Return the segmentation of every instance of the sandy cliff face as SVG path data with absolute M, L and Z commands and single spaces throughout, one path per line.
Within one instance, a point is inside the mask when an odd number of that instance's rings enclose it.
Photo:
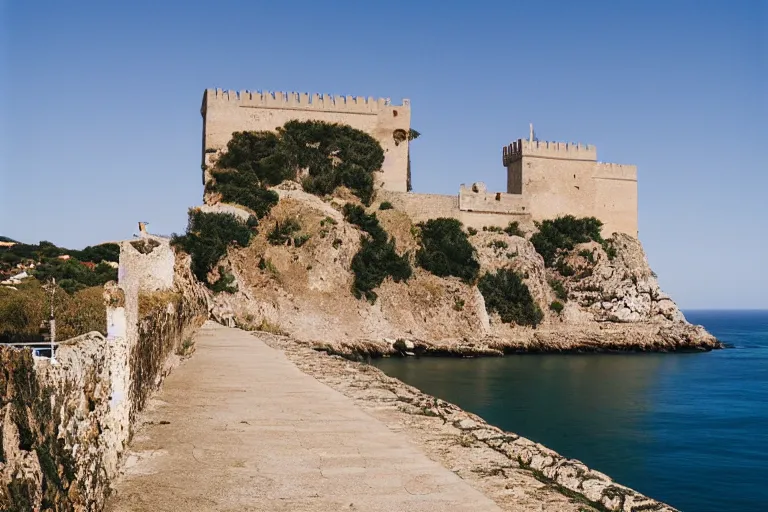
M 676 350 L 717 348 L 718 342 L 702 328 L 688 324 L 674 302 L 660 289 L 638 240 L 616 233 L 612 242 L 617 254 L 611 259 L 598 243 L 581 244 L 564 259 L 575 271 L 573 276 L 564 277 L 546 265 L 527 238 L 484 230 L 470 237 L 483 273 L 507 266 L 522 275 L 545 319 L 536 329 L 503 323 L 496 314 L 488 314 L 479 289 L 456 278 L 440 278 L 414 265 L 413 278 L 399 284 L 387 279 L 376 291 L 379 297 L 374 305 L 354 298 L 350 291 L 354 277 L 349 265 L 360 246 L 361 230 L 345 221 L 339 210 L 347 198 L 322 199 L 303 192 L 298 185 L 287 182 L 276 188 L 282 199 L 261 222 L 259 233 L 247 248 L 230 250 L 226 263 L 238 281 L 238 293 L 216 295 L 212 314 L 222 322 L 255 329 L 283 332 L 342 353 L 395 353 L 394 340 L 401 338 L 413 343 L 413 351 L 470 354 L 497 354 L 520 351 Z M 418 247 L 417 232 L 407 215 L 395 209 L 375 211 L 382 225 L 396 240 L 397 252 L 414 255 Z M 269 244 L 267 234 L 276 224 L 291 218 L 297 219 L 307 240 L 302 246 Z M 560 314 L 550 309 L 552 302 L 558 300 L 551 284 L 553 280 L 561 280 L 568 297 Z

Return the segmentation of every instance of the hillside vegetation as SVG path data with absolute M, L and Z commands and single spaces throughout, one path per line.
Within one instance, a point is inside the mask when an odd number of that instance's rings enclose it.
M 43 290 L 42 285 L 54 278 L 57 286 L 54 307 L 57 323 L 57 339 L 62 340 L 91 331 L 106 333 L 106 310 L 102 296 L 102 285 L 117 278 L 117 269 L 108 263 L 116 264 L 119 258 L 119 246 L 115 244 L 105 244 L 87 247 L 81 250 L 72 250 L 57 246 L 47 241 L 43 241 L 38 244 L 17 243 L 12 246 L 0 247 L 0 273 L 4 280 L 24 272 L 30 276 L 11 286 L 0 286 L 0 340 L 7 341 L 37 335 L 42 321 L 48 319 L 50 312 L 50 294 Z

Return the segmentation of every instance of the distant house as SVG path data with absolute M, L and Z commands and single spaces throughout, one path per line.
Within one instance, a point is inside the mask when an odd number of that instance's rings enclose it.
M 92 262 L 80 262 L 82 265 L 86 267 L 90 270 L 94 270 L 94 269 L 96 266 L 96 264 Z
M 64 261 L 68 260 L 72 257 L 70 255 L 66 255 L 67 254 L 63 255 L 59 255 L 57 258 Z

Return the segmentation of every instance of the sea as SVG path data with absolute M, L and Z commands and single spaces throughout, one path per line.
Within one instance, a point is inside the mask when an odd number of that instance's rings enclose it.
M 447 358 L 388 358 L 370 361 L 385 373 L 481 416 L 489 423 L 528 438 L 611 476 L 615 481 L 687 512 L 749 512 L 768 511 L 768 311 L 696 311 L 683 312 L 691 323 L 703 325 L 728 348 L 705 353 L 569 354 L 535 354 L 473 359 Z

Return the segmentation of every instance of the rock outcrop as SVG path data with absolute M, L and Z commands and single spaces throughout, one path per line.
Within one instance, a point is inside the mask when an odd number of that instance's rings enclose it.
M 508 267 L 520 274 L 545 317 L 536 329 L 502 322 L 497 315 L 486 312 L 485 302 L 477 287 L 455 278 L 440 278 L 414 265 L 413 276 L 406 282 L 385 281 L 376 291 L 378 298 L 375 304 L 355 299 L 350 291 L 354 276 L 349 266 L 360 245 L 361 230 L 345 221 L 340 209 L 351 197 L 344 195 L 323 199 L 302 191 L 298 183 L 286 182 L 274 188 L 282 199 L 263 220 L 249 247 L 230 250 L 224 263 L 236 278 L 239 291 L 234 294 L 217 294 L 213 301 L 213 317 L 228 325 L 290 334 L 298 339 L 314 342 L 325 350 L 346 355 L 371 355 L 417 353 L 456 355 L 494 355 L 522 351 L 707 350 L 721 346 L 704 328 L 690 325 L 671 298 L 661 291 L 638 240 L 623 234 L 615 234 L 608 245 L 616 255 L 610 258 L 604 247 L 595 242 L 579 245 L 563 259 L 574 272 L 566 277 L 546 265 L 529 240 L 496 230 L 481 231 L 468 237 L 476 250 L 482 273 Z M 395 239 L 398 253 L 414 255 L 418 248 L 417 231 L 406 213 L 394 209 L 372 210 L 386 231 Z M 266 238 L 270 228 L 289 219 L 299 221 L 304 244 L 271 245 Z M 406 339 L 414 345 L 413 351 L 398 349 L 384 339 Z M 557 300 L 564 302 L 559 313 L 549 307 Z M 554 281 L 563 283 L 560 298 L 553 288 Z

